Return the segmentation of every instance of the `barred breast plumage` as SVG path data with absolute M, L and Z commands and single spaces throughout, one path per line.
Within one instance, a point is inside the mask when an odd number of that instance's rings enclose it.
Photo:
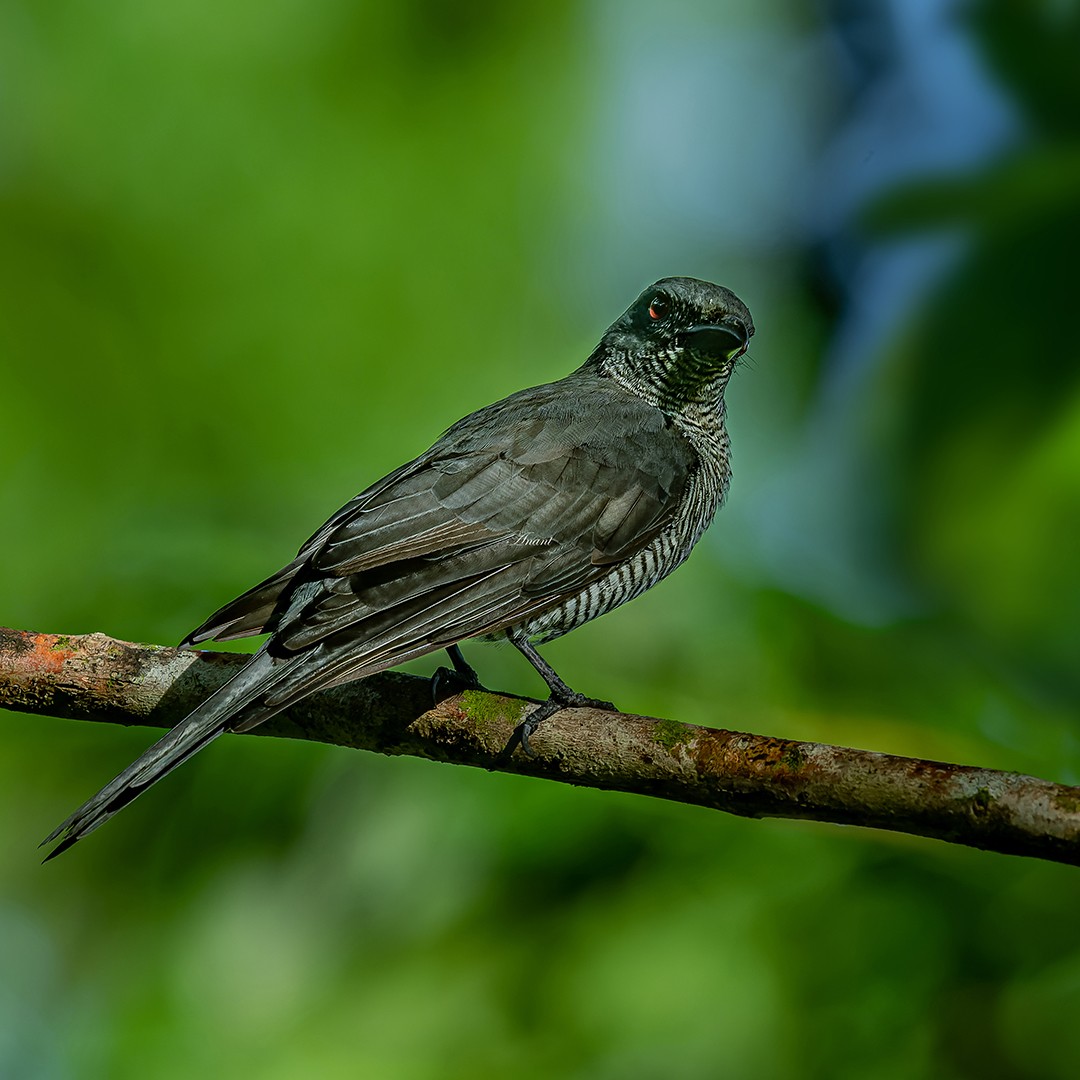
M 542 643 L 553 640 L 639 596 L 680 566 L 711 523 L 726 497 L 731 475 L 728 439 L 722 407 L 705 427 L 697 425 L 685 432 L 696 457 L 688 472 L 685 489 L 679 501 L 677 513 L 650 542 L 610 569 L 608 573 L 556 607 L 509 630 L 511 634 L 535 639 Z

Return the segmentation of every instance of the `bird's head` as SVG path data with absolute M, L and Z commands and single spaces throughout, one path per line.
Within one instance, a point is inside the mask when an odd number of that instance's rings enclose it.
M 667 409 L 677 410 L 692 403 L 719 404 L 725 386 L 739 356 L 744 353 L 755 330 L 749 310 L 729 289 L 701 280 L 677 277 L 663 279 L 648 287 L 604 335 L 592 359 L 606 374 Z

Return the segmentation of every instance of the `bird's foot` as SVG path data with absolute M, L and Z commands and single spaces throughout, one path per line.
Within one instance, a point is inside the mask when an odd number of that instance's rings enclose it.
M 431 688 L 433 700 L 437 704 L 449 697 L 469 690 L 473 690 L 491 693 L 481 683 L 476 672 L 464 659 L 459 647 L 455 645 L 447 649 L 455 668 L 439 667 L 431 677 Z
M 590 698 L 578 692 L 572 692 L 560 700 L 559 708 L 591 708 L 608 711 L 618 711 L 613 702 Z
M 436 704 L 454 695 L 462 693 L 468 690 L 475 690 L 485 692 L 491 692 L 482 686 L 475 672 L 467 674 L 445 667 L 438 667 L 431 677 L 431 690 L 433 699 Z
M 546 700 L 517 726 L 503 752 L 504 756 L 509 757 L 519 744 L 527 756 L 534 759 L 538 756 L 529 743 L 530 736 L 534 734 L 542 722 L 557 712 L 567 708 L 592 708 L 610 711 L 617 711 L 613 703 L 591 698 L 577 692 L 572 691 L 558 697 L 553 696 Z

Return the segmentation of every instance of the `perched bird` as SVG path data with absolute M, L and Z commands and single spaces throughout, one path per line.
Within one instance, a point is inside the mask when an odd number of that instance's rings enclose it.
M 514 737 L 530 755 L 529 736 L 542 720 L 565 706 L 613 707 L 570 690 L 532 645 L 549 641 L 643 593 L 684 561 L 723 501 L 731 477 L 723 395 L 730 375 L 755 330 L 748 309 L 730 290 L 691 278 L 666 278 L 648 288 L 606 332 L 583 366 L 558 382 L 523 390 L 457 421 L 429 450 L 368 488 L 335 513 L 283 569 L 216 612 L 181 644 L 271 634 L 242 670 L 58 827 L 43 843 L 65 834 L 49 859 L 86 836 L 162 777 L 226 731 L 247 731 L 319 689 L 368 676 L 435 650 L 448 649 L 460 679 L 476 682 L 456 643 L 468 638 L 505 636 L 527 657 L 550 687 L 551 698 L 527 717 Z

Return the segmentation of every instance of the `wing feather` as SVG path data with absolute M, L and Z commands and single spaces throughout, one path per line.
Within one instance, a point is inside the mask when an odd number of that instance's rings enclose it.
M 274 646 L 284 655 L 316 651 L 323 660 L 298 666 L 297 685 L 328 685 L 318 671 L 334 682 L 361 676 L 466 637 L 492 632 L 553 607 L 650 542 L 674 515 L 696 460 L 687 440 L 654 408 L 596 374 L 581 373 L 580 393 L 546 386 L 522 392 L 462 420 L 425 454 L 352 500 L 306 543 L 297 560 L 207 621 L 190 641 L 259 624 L 275 631 Z M 286 677 L 274 693 L 289 697 L 294 679 Z

